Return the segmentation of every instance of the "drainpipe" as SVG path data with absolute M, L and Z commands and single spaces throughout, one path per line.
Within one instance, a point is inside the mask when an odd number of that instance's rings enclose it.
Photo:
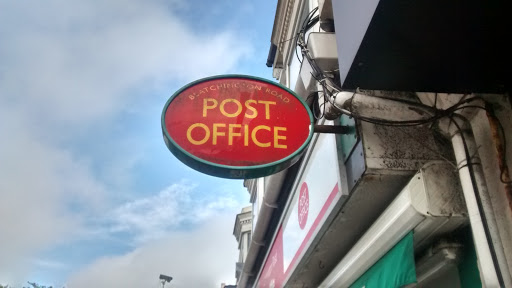
M 354 93 L 345 91 L 341 91 L 343 92 L 336 93 L 331 99 L 331 101 L 326 101 L 328 102 L 323 103 L 325 108 L 324 112 L 326 120 L 332 120 L 336 119 L 341 116 L 341 111 L 337 108 L 342 106 L 345 110 L 345 103 L 349 101 L 354 95 Z
M 417 121 L 426 120 L 435 115 L 435 109 L 425 106 L 420 103 L 406 102 L 396 99 L 384 96 L 373 96 L 355 92 L 342 91 L 334 94 L 329 101 L 325 103 L 325 119 L 330 120 L 337 119 L 341 114 L 340 109 L 344 109 L 349 113 L 353 113 L 361 117 L 373 118 L 390 121 Z
M 492 205 L 478 154 L 477 147 L 469 121 L 456 113 L 451 119 L 443 119 L 440 124 L 441 129 L 451 140 L 459 171 L 459 175 L 464 197 L 468 211 L 474 242 L 476 252 L 478 259 L 481 280 L 484 287 L 512 287 L 512 281 L 507 267 L 508 267 L 500 236 L 499 235 Z
M 278 207 L 277 203 L 284 180 L 286 176 L 287 170 L 285 170 L 266 178 L 265 189 L 264 188 L 265 193 L 263 199 L 263 204 L 260 209 L 257 222 L 252 233 L 252 237 L 248 252 L 237 286 L 239 288 L 245 288 L 250 277 L 255 275 L 259 271 L 255 271 L 254 266 L 255 262 L 260 250 L 271 243 L 265 243 L 265 236 L 274 211 Z

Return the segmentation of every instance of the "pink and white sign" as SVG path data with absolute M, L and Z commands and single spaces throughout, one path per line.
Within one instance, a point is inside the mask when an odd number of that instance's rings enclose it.
M 307 153 L 311 156 L 301 169 L 303 172 L 296 183 L 292 201 L 282 222 L 270 253 L 267 259 L 257 287 L 270 287 L 276 288 L 283 287 L 286 282 L 330 213 L 342 196 L 340 176 L 335 135 L 331 134 L 319 134 L 316 142 Z M 273 285 L 271 286 L 271 279 L 276 279 Z M 274 273 L 265 272 L 276 269 Z M 332 126 L 332 122 L 326 124 Z M 281 272 L 281 276 L 275 274 Z
M 284 271 L 288 274 L 293 270 L 319 229 L 322 225 L 337 201 L 341 198 L 339 170 L 335 135 L 329 134 L 320 134 L 313 148 L 314 148 L 295 189 L 295 197 L 283 223 L 283 255 Z
M 277 235 L 271 249 L 264 267 L 257 287 L 266 288 L 279 288 L 283 286 L 284 274 L 283 267 L 283 249 L 282 234 L 282 230 L 283 229 L 279 228 Z

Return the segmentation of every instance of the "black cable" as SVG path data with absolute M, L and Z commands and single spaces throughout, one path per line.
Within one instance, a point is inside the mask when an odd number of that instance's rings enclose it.
M 462 165 L 457 167 L 457 171 L 461 170 L 462 169 L 471 165 L 481 165 L 481 163 L 477 162 L 469 162 L 469 164 L 466 160 L 466 164 Z
M 412 101 L 400 98 L 396 98 L 382 95 L 374 95 L 370 96 L 372 97 L 389 100 L 402 103 L 413 106 L 415 106 L 423 108 L 429 108 L 436 109 L 436 106 L 432 107 L 419 102 Z
M 423 107 L 433 109 L 435 113 L 435 115 L 425 119 L 396 121 L 394 120 L 392 121 L 383 119 L 366 117 L 352 113 L 346 115 L 352 116 L 357 119 L 374 124 L 378 125 L 391 126 L 416 126 L 426 124 L 440 119 L 444 117 L 448 117 L 456 111 L 461 110 L 465 108 L 475 108 L 486 109 L 482 107 L 474 105 L 466 105 L 461 107 L 461 105 L 480 99 L 480 97 L 474 97 L 460 101 L 452 106 L 444 110 L 439 109 L 435 109 L 431 106 L 415 103 L 419 107 Z M 411 102 L 406 100 L 400 99 L 391 98 L 387 97 L 391 100 L 398 102 L 404 103 L 409 105 Z M 330 101 L 332 105 L 341 110 L 334 102 Z
M 300 47 L 302 56 L 307 60 L 311 67 L 314 72 L 313 76 L 316 80 L 320 82 L 324 89 L 326 85 L 322 81 L 325 79 L 329 79 L 316 63 L 316 62 L 311 56 L 308 51 L 305 36 L 306 32 L 314 26 L 320 20 L 318 15 L 316 16 L 312 16 L 318 11 L 318 7 L 316 7 L 306 16 L 302 24 L 301 29 L 298 34 L 296 44 Z M 296 56 L 302 64 L 300 57 L 299 59 L 297 48 L 295 51 Z M 331 86 L 337 86 L 333 82 Z M 338 90 L 342 89 L 338 87 L 334 88 Z
M 501 137 L 503 142 L 503 152 L 501 156 L 501 161 L 506 164 L 506 150 L 507 146 L 506 141 L 506 135 L 504 129 L 504 128 L 501 122 L 496 116 L 491 108 L 479 106 L 477 105 L 466 105 L 461 107 L 460 107 L 453 110 L 454 111 L 461 110 L 465 108 L 473 108 L 480 109 L 486 111 L 489 115 L 490 117 L 494 118 L 494 119 L 498 125 L 499 130 L 500 128 L 500 133 L 499 137 Z M 500 182 L 504 183 L 505 184 L 512 184 L 512 181 L 504 181 L 503 176 L 504 172 L 502 167 L 500 167 Z
M 305 43 L 305 39 L 304 39 L 306 31 L 310 29 L 314 24 L 311 24 L 313 15 L 318 11 L 318 7 L 317 7 L 313 9 L 306 15 L 306 16 L 303 22 L 299 31 L 296 36 L 295 47 L 296 47 L 300 46 L 302 51 L 303 49 L 303 45 L 302 43 L 298 44 L 299 40 L 302 40 L 303 43 Z M 295 53 L 297 58 L 300 64 L 301 63 L 302 65 L 302 61 L 299 56 L 298 53 L 297 49 L 295 48 Z M 318 16 L 314 17 L 318 20 L 315 21 L 320 21 Z
M 346 115 L 354 117 L 355 119 L 367 122 L 378 125 L 391 126 L 416 126 L 425 124 L 438 119 L 445 115 L 435 115 L 429 118 L 425 119 L 413 120 L 393 121 L 377 118 L 372 118 L 359 115 L 353 112 L 349 114 L 343 112 L 343 109 L 341 109 L 332 101 L 331 101 L 329 96 L 329 102 L 336 108 Z
M 480 216 L 482 220 L 484 231 L 491 255 L 493 261 L 493 265 L 496 271 L 497 276 L 501 287 L 504 287 L 503 277 L 499 268 L 496 252 L 493 243 L 492 239 L 487 222 L 487 218 L 484 212 L 479 190 L 475 180 L 473 165 L 476 163 L 471 163 L 471 158 L 465 137 L 462 130 L 460 126 L 453 118 L 453 116 L 449 116 L 451 121 L 457 128 L 460 134 L 463 143 L 467 167 L 469 172 L 471 181 L 473 188 Z
M 298 53 L 297 49 L 299 37 L 300 37 L 300 34 L 298 33 L 295 40 L 295 53 L 298 60 L 301 65 L 302 63 L 302 61 L 299 56 Z
M 308 95 L 305 100 L 306 102 L 310 99 L 312 98 L 315 99 L 315 98 L 312 97 L 314 97 L 316 93 L 321 92 L 319 91 L 313 91 L 309 94 Z
M 281 44 L 292 40 L 296 39 L 298 35 L 298 32 L 296 35 L 292 37 L 282 41 L 281 41 L 276 44 Z
M 312 98 L 313 99 L 312 106 L 312 110 L 315 120 L 317 120 L 323 117 L 323 113 L 319 115 L 317 115 L 316 107 L 318 104 L 318 110 L 321 110 L 318 101 L 318 97 L 313 97 L 318 95 L 317 94 L 317 93 L 322 91 L 313 91 L 307 96 L 305 101 L 307 102 L 308 100 Z M 322 112 L 320 111 L 319 111 L 317 112 Z
M 322 107 L 323 108 L 322 112 L 322 116 L 325 116 L 326 110 L 326 103 L 329 102 L 330 97 L 328 95 L 327 90 L 325 86 L 326 85 L 322 85 L 323 96 L 323 100 Z
M 468 105 L 462 106 L 464 104 L 477 100 L 481 99 L 481 97 L 475 97 L 463 100 L 459 102 L 444 110 L 434 108 L 430 106 L 419 103 L 413 102 L 407 100 L 388 97 L 382 96 L 372 96 L 391 100 L 397 102 L 403 103 L 409 105 L 414 105 L 421 108 L 425 108 L 432 109 L 435 114 L 434 116 L 425 119 L 411 120 L 397 121 L 393 120 L 393 121 L 382 119 L 366 117 L 352 113 L 346 115 L 352 116 L 357 119 L 368 122 L 378 125 L 397 126 L 413 126 L 422 125 L 427 123 L 432 122 L 441 118 L 449 116 L 454 112 L 461 109 L 475 107 L 483 109 L 483 107 L 477 106 Z M 334 102 L 330 101 L 333 106 L 343 112 Z
M 320 19 L 318 15 L 314 17 L 309 20 L 305 27 L 305 31 L 307 31 L 313 27 L 319 20 Z
M 314 14 L 318 11 L 319 7 L 316 7 L 310 11 L 306 16 L 302 24 L 301 29 L 302 27 L 301 31 L 305 32 L 305 27 L 307 27 L 308 23 L 312 21 L 311 20 Z

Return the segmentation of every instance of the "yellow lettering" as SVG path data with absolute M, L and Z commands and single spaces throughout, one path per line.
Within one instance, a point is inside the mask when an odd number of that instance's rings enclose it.
M 218 103 L 216 99 L 210 98 L 205 98 L 203 102 L 203 117 L 207 117 L 207 110 L 209 109 L 213 109 L 218 106 L 217 105 Z M 212 105 L 208 105 L 208 102 L 212 102 L 213 103 Z
M 239 132 L 235 132 L 234 133 L 233 128 L 241 128 L 241 124 L 229 124 L 228 131 L 228 145 L 233 145 L 233 137 L 236 136 L 241 136 L 241 129 Z
M 195 123 L 190 126 L 187 131 L 187 138 L 191 144 L 192 143 L 194 145 L 201 145 L 203 144 L 209 139 L 210 135 L 210 131 L 208 127 L 204 124 L 200 123 Z M 198 127 L 202 128 L 205 132 L 205 135 L 203 139 L 201 140 L 196 140 L 192 138 L 192 130 L 197 127 Z
M 240 102 L 238 100 L 234 99 L 226 99 L 222 101 L 220 105 L 220 110 L 223 115 L 227 117 L 236 117 L 240 114 L 242 110 L 242 106 Z M 237 109 L 235 113 L 229 113 L 225 111 L 224 107 L 226 103 L 229 103 L 232 102 L 236 104 L 237 105 Z
M 261 147 L 268 147 L 271 145 L 270 142 L 263 143 L 258 141 L 256 137 L 256 132 L 263 129 L 264 130 L 271 131 L 271 128 L 265 125 L 259 125 L 254 128 L 251 135 L 252 137 L 253 142 L 258 146 Z
M 255 104 L 258 102 L 255 100 L 247 100 L 245 103 L 246 108 L 252 112 L 253 113 L 249 115 L 246 111 L 245 116 L 246 117 L 251 119 L 257 117 L 258 113 L 256 109 L 249 104 L 253 103 Z
M 261 103 L 265 105 L 266 119 L 270 119 L 270 116 L 269 105 L 276 105 L 276 102 L 272 101 L 264 101 L 260 100 L 260 101 L 257 102 L 260 103 Z
M 213 137 L 212 144 L 215 145 L 217 144 L 217 137 L 220 136 L 225 136 L 225 132 L 222 132 L 218 131 L 218 128 L 221 127 L 226 127 L 226 124 L 220 123 L 214 123 L 213 126 Z
M 249 128 L 249 126 L 248 125 L 244 125 L 244 146 L 248 146 Z
M 279 131 L 286 131 L 286 127 L 281 127 L 275 126 L 274 129 L 274 148 L 281 148 L 286 149 L 287 147 L 287 145 L 279 144 L 279 140 L 282 139 L 282 140 L 286 140 L 286 136 L 279 135 Z

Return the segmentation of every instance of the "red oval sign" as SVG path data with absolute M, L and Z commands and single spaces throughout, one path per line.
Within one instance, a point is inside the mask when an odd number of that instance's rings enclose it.
M 224 75 L 199 80 L 182 88 L 171 97 L 164 108 L 162 116 L 162 127 L 167 146 L 181 161 L 195 169 L 210 175 L 229 178 L 248 178 L 259 177 L 275 173 L 290 166 L 297 161 L 312 137 L 312 115 L 305 103 L 291 91 L 284 87 L 264 79 L 237 75 Z

